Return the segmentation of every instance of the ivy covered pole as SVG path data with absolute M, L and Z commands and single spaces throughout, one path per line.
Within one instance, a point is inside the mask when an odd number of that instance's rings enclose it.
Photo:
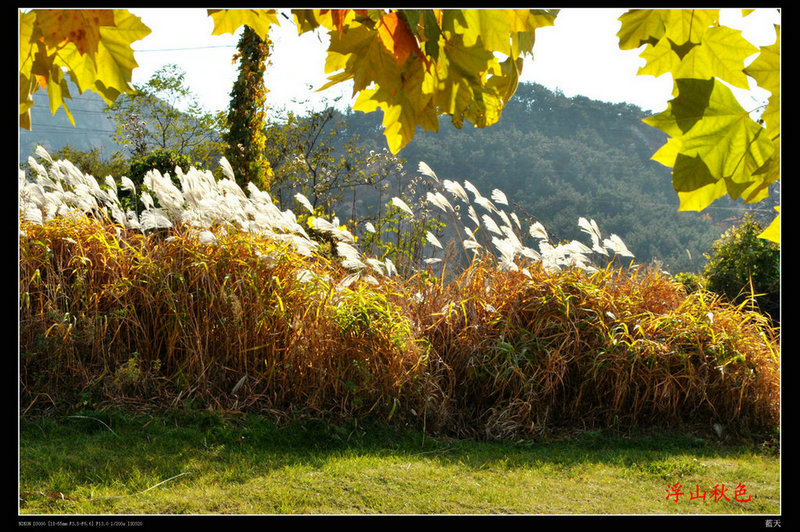
M 250 26 L 244 26 L 244 30 L 237 46 L 238 50 L 232 61 L 239 61 L 239 74 L 231 92 L 231 97 L 227 117 L 228 130 L 223 137 L 226 143 L 225 154 L 233 169 L 238 184 L 243 187 L 249 182 L 253 182 L 260 190 L 268 190 L 273 172 L 266 157 L 265 146 L 266 138 L 264 132 L 266 121 L 266 88 L 264 77 L 272 43 L 269 38 L 261 38 Z

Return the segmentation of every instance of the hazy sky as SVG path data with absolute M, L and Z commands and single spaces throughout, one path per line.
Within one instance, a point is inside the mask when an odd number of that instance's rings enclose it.
M 670 77 L 637 76 L 636 72 L 645 61 L 638 57 L 639 50 L 623 51 L 619 49 L 616 34 L 620 26 L 618 18 L 626 10 L 615 8 L 571 8 L 560 11 L 554 26 L 537 29 L 533 60 L 527 60 L 523 70 L 522 81 L 539 83 L 551 89 L 559 89 L 567 96 L 583 95 L 592 99 L 615 103 L 628 102 L 649 111 L 659 111 L 665 109 L 671 90 Z M 212 36 L 213 22 L 204 8 L 131 9 L 153 32 L 134 44 L 135 57 L 140 66 L 133 73 L 133 83 L 143 83 L 161 66 L 174 62 L 185 71 L 187 83 L 208 111 L 227 108 L 231 88 L 237 74 L 236 67 L 231 60 L 240 34 Z M 352 87 L 344 84 L 319 92 L 314 91 L 326 82 L 324 67 L 327 36 L 322 33 L 310 33 L 299 36 L 293 22 L 280 16 L 281 26 L 272 28 L 271 37 L 275 44 L 272 55 L 272 64 L 267 71 L 268 105 L 275 109 L 292 106 L 292 100 L 320 107 L 323 99 L 331 100 L 341 95 L 343 104 L 350 101 Z M 739 9 L 722 9 L 721 23 L 746 31 L 743 35 L 757 46 L 771 44 L 776 39 L 772 24 L 781 22 L 775 9 L 758 10 L 743 20 Z M 763 98 L 764 94 L 756 93 L 755 98 Z

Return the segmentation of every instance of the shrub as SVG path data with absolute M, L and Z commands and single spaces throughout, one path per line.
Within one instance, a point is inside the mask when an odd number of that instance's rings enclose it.
M 192 164 L 189 157 L 178 153 L 173 150 L 157 149 L 143 156 L 133 159 L 130 164 L 128 177 L 138 186 L 142 185 L 145 174 L 151 170 L 156 170 L 163 174 L 169 174 L 175 179 L 175 167 L 180 167 L 183 171 L 187 171 Z
M 764 229 L 748 214 L 741 224 L 726 231 L 713 245 L 711 256 L 703 271 L 704 276 L 707 280 L 707 289 L 725 297 L 734 304 L 739 304 L 749 299 L 754 300 L 760 310 L 778 322 L 780 318 L 780 249 L 779 244 L 757 237 Z
M 681 272 L 673 276 L 674 280 L 684 286 L 688 294 L 706 288 L 706 280 L 701 275 L 685 272 Z

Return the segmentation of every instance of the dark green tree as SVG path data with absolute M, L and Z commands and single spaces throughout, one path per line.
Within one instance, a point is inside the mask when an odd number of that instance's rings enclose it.
M 227 117 L 227 130 L 222 137 L 226 143 L 225 154 L 234 171 L 237 182 L 241 187 L 252 181 L 260 190 L 268 190 L 273 173 L 265 152 L 266 142 L 264 131 L 266 124 L 266 98 L 267 90 L 264 78 L 270 55 L 271 41 L 263 39 L 250 26 L 245 26 L 238 44 L 238 51 L 233 58 L 239 61 L 239 75 L 233 87 Z
M 176 183 L 176 167 L 180 167 L 184 171 L 188 171 L 192 165 L 192 161 L 188 156 L 180 154 L 172 150 L 156 149 L 140 157 L 133 158 L 130 163 L 128 176 L 137 186 L 141 186 L 143 182 L 145 174 L 151 170 L 157 170 L 163 175 L 169 174 Z

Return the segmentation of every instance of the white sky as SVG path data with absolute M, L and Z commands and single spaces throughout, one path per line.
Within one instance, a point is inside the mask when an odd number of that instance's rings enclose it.
M 538 83 L 553 90 L 558 88 L 568 97 L 579 95 L 606 102 L 634 104 L 647 111 L 657 112 L 664 109 L 670 96 L 671 84 L 669 77 L 636 76 L 636 72 L 644 63 L 637 50 L 623 51 L 619 49 L 616 34 L 620 26 L 618 18 L 626 10 L 617 8 L 571 8 L 560 11 L 554 26 L 537 29 L 533 60 L 526 60 L 521 81 Z M 135 8 L 130 11 L 138 16 L 153 32 L 134 44 L 135 58 L 140 66 L 133 71 L 133 83 L 143 83 L 162 65 L 175 63 L 186 72 L 186 83 L 209 112 L 227 108 L 231 88 L 237 76 L 236 66 L 231 60 L 240 34 L 212 36 L 213 23 L 205 8 Z M 281 26 L 272 28 L 271 37 L 273 41 L 272 64 L 267 71 L 268 104 L 272 109 L 290 108 L 301 110 L 292 100 L 317 108 L 324 107 L 323 101 L 342 96 L 342 103 L 350 103 L 352 86 L 341 84 L 320 93 L 314 91 L 326 82 L 324 67 L 327 37 L 323 34 L 310 33 L 299 36 L 293 22 L 280 16 Z M 743 19 L 739 9 L 721 9 L 721 23 L 742 30 L 746 38 L 759 47 L 775 42 L 774 24 L 781 24 L 776 9 L 760 9 Z M 762 99 L 769 93 L 754 93 L 753 98 Z

